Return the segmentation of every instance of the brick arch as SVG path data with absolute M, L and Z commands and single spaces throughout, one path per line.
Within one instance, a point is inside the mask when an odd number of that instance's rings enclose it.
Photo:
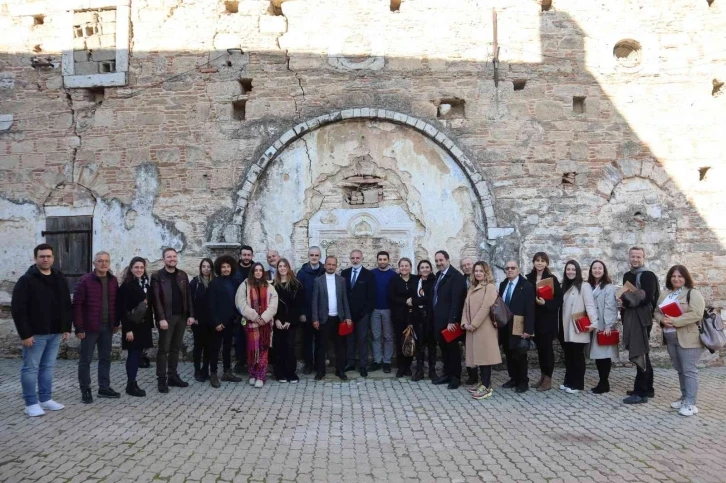
M 487 238 L 492 239 L 513 233 L 513 228 L 500 228 L 494 210 L 494 198 L 477 166 L 448 136 L 430 124 L 420 119 L 391 110 L 368 108 L 362 108 L 338 111 L 319 116 L 298 124 L 281 135 L 248 170 L 238 196 L 232 224 L 243 226 L 248 201 L 254 190 L 255 185 L 262 171 L 288 146 L 306 134 L 327 125 L 348 120 L 359 120 L 368 119 L 389 122 L 406 126 L 424 135 L 449 154 L 465 173 L 471 184 L 472 188 L 477 195 L 486 224 Z

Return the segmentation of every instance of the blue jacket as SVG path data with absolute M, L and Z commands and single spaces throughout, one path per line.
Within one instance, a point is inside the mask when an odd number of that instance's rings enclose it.
M 314 281 L 316 278 L 325 273 L 324 265 L 320 263 L 317 270 L 312 268 L 309 263 L 305 263 L 297 273 L 297 277 L 304 287 L 305 301 L 302 314 L 306 317 L 308 323 L 312 323 L 312 305 Z

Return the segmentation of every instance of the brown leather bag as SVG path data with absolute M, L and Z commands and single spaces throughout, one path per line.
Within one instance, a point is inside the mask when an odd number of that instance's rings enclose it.
M 502 296 L 497 296 L 496 300 L 490 309 L 490 317 L 495 327 L 500 328 L 506 327 L 509 322 L 513 317 L 513 314 L 509 308 L 501 297 Z

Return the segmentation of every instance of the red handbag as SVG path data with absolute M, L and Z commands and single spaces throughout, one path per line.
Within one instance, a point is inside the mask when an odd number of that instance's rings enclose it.
M 349 326 L 346 322 L 340 322 L 338 325 L 338 332 L 339 336 L 346 336 L 352 333 L 354 328 L 354 324 L 352 322 Z
M 604 331 L 597 331 L 596 336 L 598 345 L 603 346 L 618 345 L 620 341 L 620 335 L 618 330 L 611 330 L 610 335 L 605 335 Z
M 451 342 L 462 336 L 464 332 L 461 328 L 460 324 L 455 324 L 455 331 L 450 331 L 447 329 L 443 329 L 441 332 L 444 339 L 447 343 Z
M 588 316 L 580 314 L 573 314 L 573 318 L 577 333 L 587 332 L 589 328 L 592 324 Z

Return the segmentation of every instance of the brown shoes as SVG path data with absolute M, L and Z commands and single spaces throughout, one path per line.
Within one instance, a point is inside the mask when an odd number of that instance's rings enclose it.
M 537 389 L 541 386 L 544 380 L 545 376 L 541 376 L 538 382 L 532 385 L 531 387 Z
M 552 380 L 551 377 L 545 376 L 544 375 L 541 383 L 537 388 L 537 392 L 542 392 L 547 391 L 551 389 Z

